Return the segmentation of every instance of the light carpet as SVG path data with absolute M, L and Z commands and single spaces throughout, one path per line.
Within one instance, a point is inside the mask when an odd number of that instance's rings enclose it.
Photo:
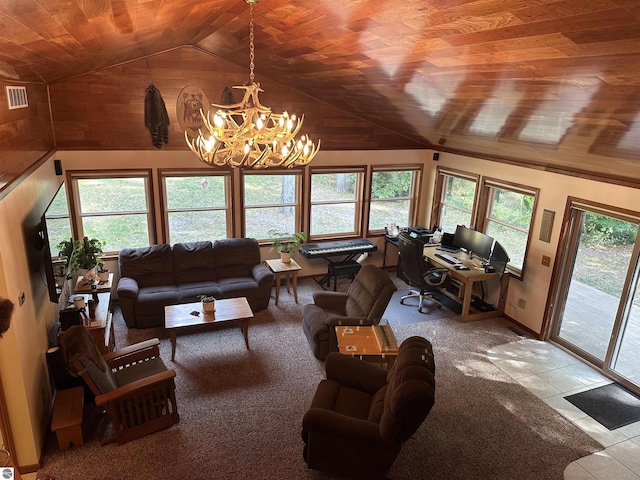
M 86 438 L 85 446 L 59 452 L 53 435 L 48 438 L 40 474 L 48 473 L 58 480 L 87 479 L 303 479 L 315 480 L 333 478 L 307 469 L 302 457 L 301 420 L 324 373 L 323 364 L 314 358 L 300 327 L 300 309 L 320 287 L 310 278 L 299 282 L 299 306 L 293 302 L 292 296 L 282 291 L 278 308 L 271 302 L 269 309 L 257 312 L 249 328 L 250 351 L 245 348 L 243 337 L 238 327 L 178 335 L 176 361 L 170 362 L 170 342 L 163 329 L 127 330 L 117 306 L 114 317 L 118 347 L 156 336 L 161 339 L 161 355 L 176 371 L 177 396 L 180 424 L 121 446 L 114 444 L 102 446 L 96 438 Z M 393 480 L 425 478 L 436 479 L 563 479 L 562 471 L 571 461 L 603 449 L 600 445 L 492 364 L 484 353 L 491 347 L 521 339 L 505 319 L 466 323 L 445 308 L 421 315 L 414 306 L 399 306 L 398 297 L 409 289 L 393 276 L 399 287 L 385 315 L 399 340 L 418 334 L 432 341 L 435 354 L 437 387 L 435 407 L 413 438 L 406 443 L 388 476 Z

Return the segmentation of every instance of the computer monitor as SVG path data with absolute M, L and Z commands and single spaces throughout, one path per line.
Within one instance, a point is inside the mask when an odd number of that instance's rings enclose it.
M 491 253 L 494 240 L 493 238 L 483 233 L 471 229 L 461 225 L 458 225 L 454 237 L 454 244 L 477 256 L 483 259 L 489 259 Z
M 498 275 L 502 276 L 510 259 L 506 251 L 502 245 L 497 241 L 495 241 L 491 255 L 489 261 L 490 265 L 494 267 L 495 271 Z

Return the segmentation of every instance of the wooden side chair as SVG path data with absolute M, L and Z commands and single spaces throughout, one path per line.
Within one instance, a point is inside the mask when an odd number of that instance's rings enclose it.
M 175 370 L 166 367 L 159 354 L 159 342 L 157 338 L 138 343 L 107 354 L 101 355 L 90 333 L 85 326 L 77 325 L 66 330 L 60 341 L 67 367 L 71 373 L 81 377 L 96 396 L 95 401 L 96 405 L 104 407 L 115 428 L 115 440 L 121 444 L 171 426 L 179 422 L 179 418 L 175 394 Z

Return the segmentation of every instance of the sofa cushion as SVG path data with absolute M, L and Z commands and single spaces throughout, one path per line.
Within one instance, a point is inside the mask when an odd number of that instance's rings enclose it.
M 161 286 L 145 287 L 140 289 L 135 308 L 136 314 L 147 315 L 160 315 L 163 320 L 164 316 L 164 305 L 179 304 L 179 293 L 176 285 L 165 285 Z
M 222 294 L 222 298 L 247 297 L 254 296 L 257 289 L 258 289 L 258 285 L 252 276 L 247 277 L 245 276 L 237 276 L 230 278 L 219 278 L 218 285 Z
M 261 263 L 259 246 L 256 240 L 251 238 L 235 238 L 231 239 L 216 240 L 214 243 L 214 248 L 216 271 L 217 277 L 222 286 L 222 280 L 232 278 L 253 278 L 252 270 L 254 266 Z
M 120 250 L 119 259 L 121 277 L 131 277 L 137 280 L 139 287 L 147 287 L 167 285 L 175 285 L 172 248 L 166 244 L 162 244 L 139 248 L 127 248 Z
M 212 296 L 218 299 L 223 297 L 223 293 L 218 284 L 212 281 L 204 281 L 200 282 L 190 282 L 178 285 L 179 299 L 180 303 L 187 303 L 196 302 L 200 300 L 199 296 L 202 295 Z
M 216 282 L 215 257 L 213 245 L 210 241 L 198 241 L 200 242 L 176 243 L 173 247 L 173 252 L 175 275 L 176 281 L 179 285 L 200 282 Z

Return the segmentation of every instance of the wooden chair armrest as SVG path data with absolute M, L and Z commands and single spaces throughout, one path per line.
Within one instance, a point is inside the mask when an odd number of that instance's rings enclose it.
M 124 364 L 133 362 L 155 356 L 159 356 L 159 338 L 154 338 L 128 346 L 113 352 L 108 353 L 102 356 L 110 367 L 115 367 Z
M 176 376 L 175 370 L 171 369 L 166 371 L 151 375 L 148 377 L 123 386 L 101 395 L 96 396 L 95 401 L 96 405 L 102 406 L 112 402 L 117 402 L 127 397 L 137 395 L 141 389 L 142 389 L 169 382 Z

